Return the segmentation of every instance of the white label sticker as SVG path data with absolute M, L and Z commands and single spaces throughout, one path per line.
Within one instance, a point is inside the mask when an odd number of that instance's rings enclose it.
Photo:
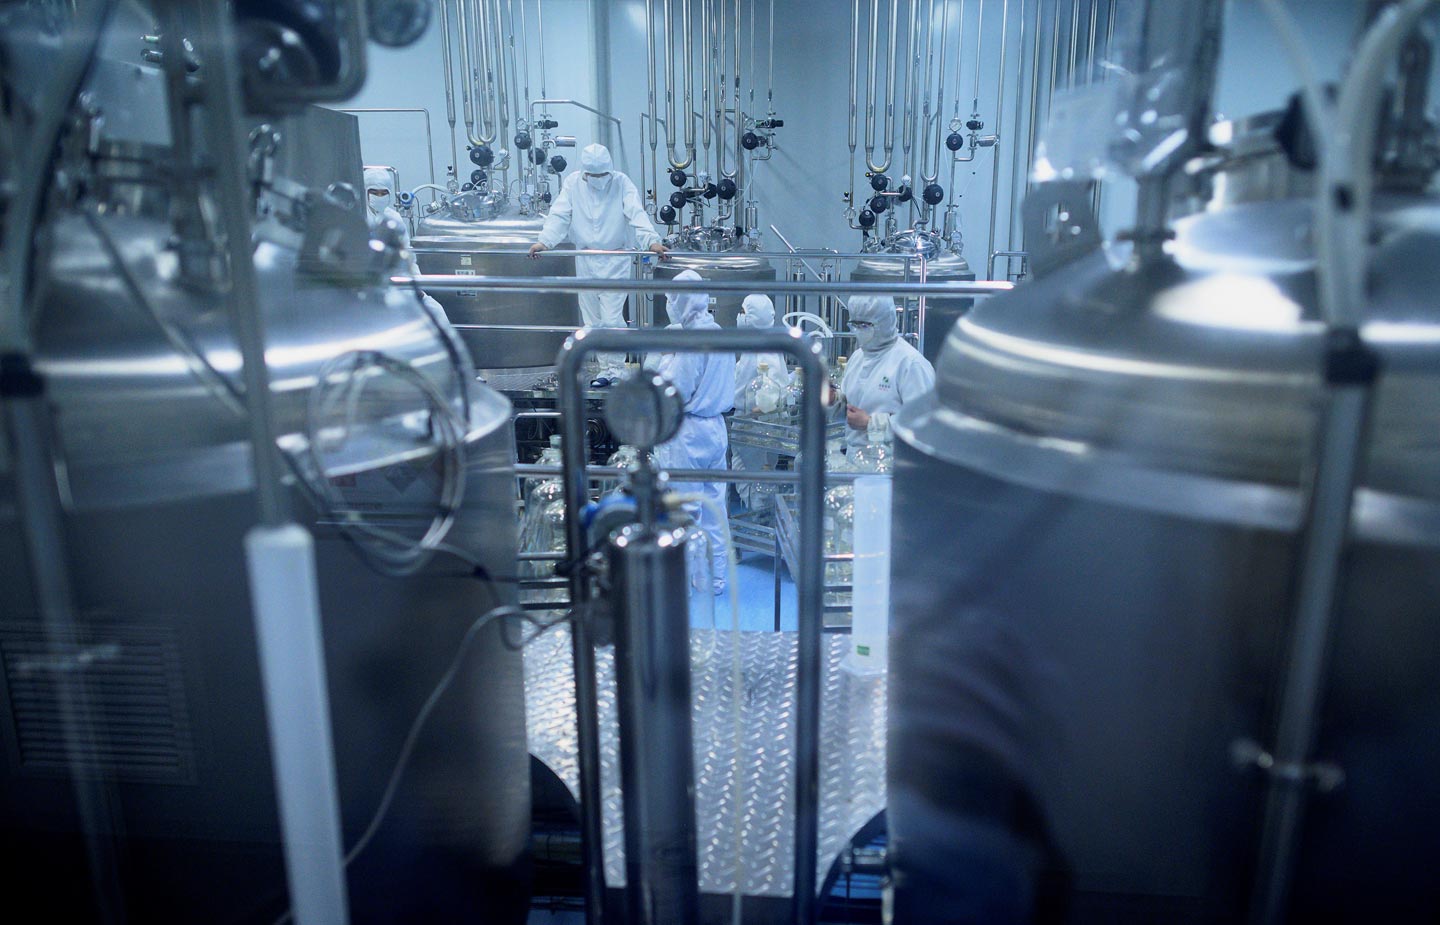
M 476 276 L 476 270 L 472 269 L 457 268 L 455 275 L 462 276 Z
M 460 257 L 460 266 L 471 266 L 473 262 L 473 256 L 465 255 Z

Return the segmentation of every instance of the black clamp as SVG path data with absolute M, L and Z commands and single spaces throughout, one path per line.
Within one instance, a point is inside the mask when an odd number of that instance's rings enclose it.
M 35 398 L 43 395 L 45 391 L 44 381 L 34 369 L 28 356 L 19 352 L 0 355 L 0 397 L 11 399 L 22 399 Z
M 1334 386 L 1372 386 L 1380 374 L 1381 361 L 1378 353 L 1365 342 L 1357 328 L 1351 326 L 1331 327 L 1326 333 L 1324 364 L 1324 377 L 1326 384 Z

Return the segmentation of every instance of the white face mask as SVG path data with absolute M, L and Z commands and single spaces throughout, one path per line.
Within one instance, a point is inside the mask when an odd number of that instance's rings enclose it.
M 607 173 L 601 176 L 594 176 L 587 174 L 584 177 L 585 181 L 593 191 L 603 193 L 609 189 L 612 179 L 612 175 Z
M 862 349 L 869 349 L 876 339 L 876 330 L 873 326 L 869 328 L 861 329 L 855 331 L 858 346 Z
M 390 196 L 389 192 L 376 193 L 372 192 L 368 194 L 368 205 L 371 212 L 378 215 L 384 211 L 389 206 Z

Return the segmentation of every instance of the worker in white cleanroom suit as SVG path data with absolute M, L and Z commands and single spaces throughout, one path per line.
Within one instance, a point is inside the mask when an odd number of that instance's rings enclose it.
M 367 210 L 366 219 L 372 231 L 387 219 L 392 220 L 393 226 L 398 230 L 406 262 L 404 270 L 414 277 L 422 274 L 410 245 L 408 225 L 403 217 L 394 206 L 396 197 L 392 172 L 384 168 L 372 167 L 364 170 L 364 180 Z M 448 317 L 441 305 L 429 295 L 422 292 L 422 301 L 435 319 L 448 323 Z
M 787 372 L 785 355 L 778 353 L 749 353 L 739 355 L 736 365 L 734 403 L 738 414 L 748 414 L 753 411 L 746 406 L 746 388 L 757 375 L 760 364 L 766 364 L 769 375 L 782 385 L 789 384 L 792 375 Z M 774 327 L 775 311 L 772 299 L 762 294 L 750 294 L 743 300 L 742 309 L 737 318 L 737 327 L 767 331 Z M 731 451 L 731 469 L 761 472 L 768 463 L 773 463 L 774 453 L 757 447 L 737 446 Z M 756 483 L 739 483 L 737 489 L 747 508 L 753 510 L 760 499 L 773 497 L 772 493 L 758 491 Z
M 872 421 L 889 436 L 889 419 L 905 404 L 915 400 L 934 388 L 935 373 L 932 365 L 919 351 L 897 335 L 897 308 L 892 298 L 881 296 L 862 296 L 849 299 L 849 327 L 855 332 L 859 349 L 850 357 L 841 385 L 848 406 L 846 440 L 850 452 L 868 443 L 868 429 Z
M 722 415 L 734 406 L 735 366 L 734 354 L 712 353 L 663 354 L 647 364 L 677 387 L 686 411 L 677 436 L 656 449 L 656 463 L 661 469 L 727 469 L 728 431 Z M 702 495 L 712 500 L 719 510 L 694 505 L 689 509 L 708 540 L 712 566 L 712 589 L 717 595 L 726 589 L 728 552 L 726 518 L 728 489 L 725 483 L 677 483 L 672 486 L 677 492 Z M 709 309 L 710 299 L 703 293 L 667 294 L 667 303 L 679 309 L 670 315 L 686 330 L 720 330 Z M 691 269 L 677 275 L 677 281 L 702 279 Z M 692 584 L 699 587 L 700 571 L 692 559 Z
M 569 238 L 578 249 L 614 250 L 647 249 L 663 256 L 667 251 L 644 208 L 637 188 L 627 176 L 614 170 L 610 153 L 604 145 L 590 144 L 581 152 L 581 171 L 566 177 L 529 255 L 533 257 Z M 590 327 L 625 328 L 625 291 L 580 293 L 579 300 L 583 324 Z M 629 280 L 633 260 L 628 257 L 582 256 L 576 259 L 576 276 Z M 619 375 L 623 357 L 602 359 L 608 379 Z

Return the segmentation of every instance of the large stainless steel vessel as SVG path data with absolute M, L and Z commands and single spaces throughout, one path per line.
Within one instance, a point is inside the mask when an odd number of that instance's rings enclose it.
M 965 258 L 958 253 L 939 247 L 935 239 L 907 232 L 898 237 L 893 246 L 884 250 L 885 254 L 906 254 L 925 257 L 925 277 L 927 282 L 971 281 L 976 277 Z M 938 356 L 948 333 L 955 323 L 974 304 L 971 298 L 931 298 L 926 299 L 924 343 L 918 346 L 926 358 L 934 362 Z M 920 260 L 905 261 L 894 257 L 877 255 L 873 258 L 860 259 L 851 273 L 850 280 L 858 282 L 892 282 L 898 280 L 920 281 Z M 918 330 L 918 299 L 907 302 L 906 330 Z
M 44 308 L 37 333 L 37 362 L 54 406 L 77 621 L 50 645 L 28 575 L 12 480 L 0 477 L 0 734 L 8 765 L 0 799 L 7 888 L 12 902 L 69 922 L 98 920 L 80 836 L 85 828 L 117 851 L 123 916 L 132 921 L 273 922 L 286 906 L 286 889 L 242 539 L 256 519 L 246 421 L 205 380 L 215 375 L 239 388 L 239 360 L 220 295 L 181 286 L 166 222 L 110 217 L 99 219 L 170 336 L 131 298 L 93 229 L 76 217 L 52 225 L 48 263 L 36 269 Z M 312 402 L 322 368 L 353 351 L 372 351 L 407 366 L 458 406 L 461 383 L 444 337 L 412 293 L 382 287 L 346 289 L 307 278 L 279 228 L 255 253 L 280 442 L 291 461 L 291 510 L 314 535 L 342 822 L 347 849 L 355 844 L 376 810 L 411 723 L 453 659 L 476 616 L 514 599 L 514 590 L 473 576 L 510 574 L 516 554 L 509 403 L 485 387 L 470 384 L 465 488 L 444 553 L 410 577 L 394 577 L 371 566 L 364 537 L 341 525 L 347 513 L 314 502 L 315 469 L 300 452 L 311 435 L 327 445 L 319 459 L 348 512 L 415 538 L 434 514 L 446 461 L 436 456 L 426 422 L 435 411 L 414 383 L 373 370 L 356 418 L 323 401 L 317 423 Z M 362 921 L 415 921 L 447 916 L 518 922 L 525 918 L 529 798 L 520 655 L 502 644 L 499 623 L 480 630 L 449 692 L 429 719 L 378 836 L 349 867 L 351 910 Z M 67 756 L 58 697 L 60 671 L 78 677 L 93 710 L 95 735 Z M 101 778 L 111 801 L 98 818 L 78 819 L 69 774 Z M 206 358 L 214 373 L 173 345 L 178 339 Z M 330 384 L 337 392 L 344 367 L 331 367 Z
M 1068 896 L 1067 922 L 1232 922 L 1244 919 L 1259 838 L 1265 776 L 1234 761 L 1248 743 L 1271 744 L 1290 613 L 1304 475 L 1310 463 L 1321 386 L 1322 326 L 1317 322 L 1308 201 L 1247 204 L 1179 222 L 1171 259 L 1116 267 L 1100 252 L 978 306 L 952 330 L 939 361 L 936 401 L 906 408 L 896 422 L 889 812 L 896 851 L 897 921 L 951 921 L 967 883 L 997 884 L 991 920 L 1017 920 Z M 1314 798 L 1305 822 L 1291 921 L 1428 921 L 1440 896 L 1433 871 L 1440 858 L 1440 619 L 1440 306 L 1440 206 L 1412 200 L 1385 204 L 1364 333 L 1385 357 L 1315 753 L 1345 773 L 1340 789 Z
M 668 259 L 656 265 L 653 276 L 657 279 L 672 279 L 685 270 L 693 270 L 706 279 L 752 281 L 756 283 L 755 293 L 767 293 L 763 283 L 777 279 L 775 268 L 768 260 L 747 254 L 732 235 L 710 235 L 708 231 L 700 233 L 693 232 L 679 239 Z M 722 327 L 734 327 L 746 294 L 712 294 L 714 316 Z M 662 328 L 670 322 L 664 296 L 654 299 L 654 324 Z
M 577 297 L 563 293 L 507 293 L 474 289 L 433 293 L 457 327 L 479 369 L 511 369 L 552 365 L 568 333 L 581 325 Z M 525 252 L 537 240 L 544 217 L 509 214 L 477 221 L 465 221 L 445 213 L 421 219 L 411 242 L 422 273 L 513 277 L 574 276 L 574 258 L 558 257 L 530 260 Z M 465 325 L 553 325 L 567 330 L 554 332 L 534 331 L 467 330 Z

